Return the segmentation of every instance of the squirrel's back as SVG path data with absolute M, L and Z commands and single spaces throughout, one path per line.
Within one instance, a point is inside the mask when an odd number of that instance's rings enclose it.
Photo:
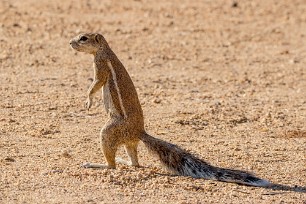
M 109 66 L 111 70 L 112 79 L 114 84 L 114 86 L 116 86 L 114 91 L 118 93 L 119 98 L 121 104 L 122 102 L 122 107 L 127 117 L 136 117 L 140 119 L 138 120 L 143 120 L 143 113 L 137 92 L 133 83 L 133 82 L 124 66 L 114 53 L 110 50 L 111 52 L 109 58 L 110 61 Z

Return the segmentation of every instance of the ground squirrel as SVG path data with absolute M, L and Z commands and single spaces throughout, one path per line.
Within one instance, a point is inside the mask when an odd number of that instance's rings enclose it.
M 73 38 L 70 42 L 71 47 L 78 51 L 93 54 L 94 58 L 94 79 L 88 91 L 88 97 L 85 106 L 89 109 L 92 104 L 93 95 L 103 87 L 103 99 L 105 108 L 109 118 L 106 124 L 101 131 L 101 142 L 103 153 L 107 162 L 107 165 L 87 163 L 82 166 L 88 168 L 116 168 L 116 161 L 115 156 L 117 149 L 120 145 L 124 145 L 133 166 L 139 166 L 137 154 L 137 146 L 140 140 L 144 143 L 147 148 L 156 155 L 164 166 L 173 173 L 178 175 L 189 176 L 196 178 L 202 178 L 248 185 L 255 186 L 271 186 L 269 181 L 258 178 L 247 172 L 216 167 L 198 158 L 177 146 L 156 138 L 146 133 L 144 126 L 144 120 L 142 110 L 135 87 L 128 73 L 123 65 L 111 49 L 103 36 L 97 33 L 84 33 Z

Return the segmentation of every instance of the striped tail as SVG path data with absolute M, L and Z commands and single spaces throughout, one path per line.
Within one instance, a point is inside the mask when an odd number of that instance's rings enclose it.
M 153 137 L 145 133 L 140 138 L 148 149 L 156 155 L 158 156 L 161 162 L 167 169 L 175 174 L 185 176 L 190 176 L 196 178 L 203 178 L 212 180 L 216 180 L 226 182 L 230 182 L 253 186 L 265 187 L 273 185 L 269 181 L 258 178 L 249 173 L 244 171 L 227 169 L 223 168 L 215 167 L 204 161 L 192 155 L 186 151 L 175 145 Z

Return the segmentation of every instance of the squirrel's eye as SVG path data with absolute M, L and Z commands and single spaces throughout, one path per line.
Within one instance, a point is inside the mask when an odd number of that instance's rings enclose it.
M 80 41 L 86 41 L 88 38 L 86 36 L 82 36 L 80 39 Z

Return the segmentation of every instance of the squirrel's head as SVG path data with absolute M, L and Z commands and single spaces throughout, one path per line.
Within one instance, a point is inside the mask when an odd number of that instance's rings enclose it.
M 95 55 L 98 50 L 107 48 L 109 47 L 108 44 L 105 39 L 101 34 L 95 33 L 82 33 L 70 40 L 70 44 L 72 48 L 78 51 L 87 53 L 94 54 Z

